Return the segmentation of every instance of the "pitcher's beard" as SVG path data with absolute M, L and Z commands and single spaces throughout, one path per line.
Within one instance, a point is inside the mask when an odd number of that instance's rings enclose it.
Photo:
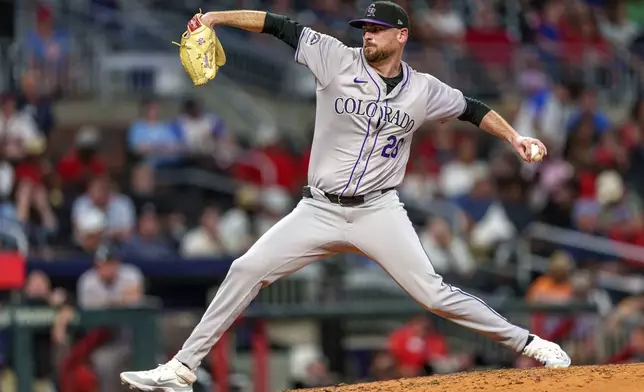
M 365 57 L 366 61 L 370 63 L 377 63 L 382 61 L 385 60 L 390 57 L 391 53 L 386 51 L 380 50 L 367 51 L 365 47 L 363 50 Z

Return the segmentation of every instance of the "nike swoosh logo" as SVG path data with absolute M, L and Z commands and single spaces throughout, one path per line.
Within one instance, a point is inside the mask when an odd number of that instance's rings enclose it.
M 354 77 L 354 83 L 366 83 L 369 81 L 364 80 L 366 81 L 360 80 L 356 77 L 355 79 Z

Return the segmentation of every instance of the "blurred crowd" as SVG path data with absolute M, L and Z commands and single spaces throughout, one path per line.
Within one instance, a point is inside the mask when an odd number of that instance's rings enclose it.
M 583 74 L 587 80 L 595 85 L 605 87 L 617 83 L 628 73 L 640 73 L 642 69 L 640 62 L 644 54 L 641 50 L 642 34 L 638 24 L 642 22 L 642 6 L 638 2 L 581 0 L 527 0 L 514 2 L 496 1 L 400 0 L 399 4 L 409 11 L 412 23 L 411 36 L 406 60 L 417 69 L 431 73 L 443 80 L 452 81 L 465 86 L 486 86 L 477 91 L 497 96 L 516 91 L 517 83 L 531 86 L 544 83 L 545 76 L 561 80 Z M 368 1 L 323 0 L 303 3 L 289 0 L 269 2 L 269 10 L 289 15 L 317 29 L 331 34 L 350 44 L 361 45 L 361 35 L 347 28 L 346 21 L 368 5 Z
M 613 89 L 614 98 L 619 98 L 618 89 L 640 78 L 644 70 L 644 38 L 640 26 L 644 21 L 644 6 L 639 1 L 619 0 L 523 0 L 517 1 L 495 0 L 398 0 L 410 13 L 412 27 L 405 60 L 417 69 L 434 75 L 482 98 L 501 97 L 546 84 L 548 79 L 564 80 L 581 78 L 594 87 Z M 187 20 L 202 5 L 187 1 L 169 5 L 162 1 L 144 0 L 129 2 L 118 0 L 42 0 L 37 3 L 33 20 L 34 29 L 21 39 L 22 63 L 38 72 L 39 85 L 53 97 L 75 93 L 83 79 L 90 77 L 80 49 L 82 38 L 64 23 L 81 18 L 100 30 L 114 48 L 166 48 L 155 41 L 154 23 L 148 22 L 137 25 L 125 22 L 127 14 L 137 15 L 137 19 L 155 19 L 168 14 Z M 348 27 L 348 21 L 367 7 L 367 0 L 228 0 L 215 3 L 217 8 L 238 9 L 264 9 L 289 16 L 320 31 L 331 34 L 350 45 L 361 45 L 360 31 Z M 271 37 L 234 30 L 228 33 L 244 36 L 251 44 L 278 45 Z M 132 84 L 149 83 L 151 76 L 145 72 L 136 71 L 132 73 Z
M 418 133 L 402 193 L 423 204 L 440 197 L 456 204 L 466 218 L 448 217 L 453 230 L 455 219 L 474 247 L 485 249 L 517 234 L 533 219 L 633 243 L 644 242 L 638 222 L 623 223 L 636 218 L 644 185 L 636 174 L 640 156 L 640 128 L 644 122 L 643 105 L 636 101 L 628 118 L 612 120 L 602 110 L 601 86 L 579 78 L 574 67 L 587 63 L 576 56 L 594 57 L 598 75 L 607 83 L 615 82 L 600 69 L 617 58 L 601 56 L 636 49 L 640 30 L 638 23 L 627 18 L 637 6 L 625 1 L 523 1 L 515 30 L 509 29 L 507 2 L 450 2 L 441 0 L 426 2 L 402 1 L 415 19 L 411 53 L 434 51 L 444 57 L 448 51 L 466 53 L 489 71 L 495 85 L 510 84 L 521 92 L 521 103 L 508 118 L 521 134 L 544 139 L 550 151 L 546 163 L 524 167 L 510 154 L 471 129 L 460 130 L 460 124 L 426 124 Z M 292 207 L 306 178 L 308 146 L 296 146 L 277 132 L 259 130 L 253 140 L 239 140 L 218 115 L 204 112 L 201 103 L 187 99 L 179 116 L 169 118 L 162 113 L 162 103 L 149 98 L 141 103 L 139 119 L 132 123 L 121 142 L 127 164 L 115 170 L 104 153 L 107 136 L 91 124 L 78 130 L 73 145 L 65 149 L 51 143 L 57 137 L 52 105 L 61 95 L 66 78 L 47 72 L 62 70 L 69 64 L 66 32 L 56 27 L 51 8 L 43 3 L 36 9 L 36 29 L 28 34 L 29 64 L 14 89 L 1 95 L 2 179 L 2 213 L 28 227 L 32 244 L 82 248 L 86 233 L 100 232 L 103 237 L 126 244 L 133 251 L 146 245 L 142 238 L 168 237 L 148 247 L 149 257 L 159 257 L 177 252 L 196 256 L 194 249 L 216 225 L 222 230 L 204 255 L 238 254 Z M 264 7 L 293 16 L 305 24 L 349 40 L 344 21 L 360 3 L 326 0 L 304 5 L 294 1 L 277 1 L 266 4 L 239 1 L 238 6 Z M 193 195 L 192 188 L 168 181 L 172 173 L 215 173 L 210 179 L 231 180 L 236 186 L 230 201 L 222 203 L 219 189 L 199 195 L 203 211 L 197 211 L 178 195 Z M 518 80 L 509 80 L 501 66 L 509 66 L 508 51 L 528 47 L 528 43 L 533 49 Z M 444 238 L 445 222 L 428 222 L 426 230 Z M 117 1 L 92 1 L 96 9 L 118 9 L 124 5 Z M 468 260 L 457 263 L 462 272 L 470 269 Z M 505 54 L 492 48 L 505 41 Z M 500 218 L 504 210 L 512 222 Z M 441 64 L 424 58 L 423 64 Z M 599 216 L 598 222 L 589 222 L 591 216 Z M 484 224 L 493 225 L 498 229 L 488 230 Z M 246 235 L 231 236 L 229 230 Z M 628 63 L 622 71 L 633 71 Z M 456 259 L 470 260 L 466 254 Z
M 192 100 L 185 101 L 181 115 L 175 118 L 160 118 L 158 101 L 146 100 L 141 104 L 140 116 L 125 133 L 123 144 L 127 157 L 127 167 L 120 172 L 110 172 L 108 158 L 101 153 L 103 138 L 108 137 L 93 126 L 85 126 L 78 130 L 71 144 L 57 158 L 48 154 L 47 143 L 48 137 L 28 111 L 19 107 L 19 99 L 10 92 L 2 96 L 2 113 L 8 124 L 2 156 L 3 194 L 2 218 L 16 221 L 26 227 L 32 244 L 31 255 L 46 257 L 91 255 L 103 241 L 119 243 L 126 257 L 142 259 L 170 259 L 180 257 L 217 257 L 240 254 L 259 236 L 293 208 L 293 197 L 304 182 L 306 163 L 304 156 L 291 154 L 277 134 L 261 134 L 252 149 L 242 149 L 219 117 L 202 111 L 200 105 Z M 232 189 L 216 190 L 203 189 L 180 182 L 165 186 L 157 184 L 157 180 L 170 178 L 174 175 L 198 177 L 202 175 L 209 181 L 222 183 L 233 182 Z

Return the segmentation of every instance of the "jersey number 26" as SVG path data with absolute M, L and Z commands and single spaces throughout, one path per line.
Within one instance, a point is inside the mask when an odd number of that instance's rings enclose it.
M 400 147 L 402 147 L 404 143 L 404 138 L 397 139 L 393 134 L 387 138 L 388 144 L 383 147 L 382 151 L 381 156 L 387 158 L 396 158 Z

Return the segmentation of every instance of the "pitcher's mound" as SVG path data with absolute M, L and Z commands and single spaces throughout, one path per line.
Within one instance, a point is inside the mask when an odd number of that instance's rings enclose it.
M 439 376 L 362 384 L 337 386 L 316 389 L 317 392 L 392 392 L 396 391 L 423 392 L 546 392 L 554 391 L 569 392 L 629 392 L 644 391 L 644 364 L 630 364 L 628 365 L 591 366 L 575 366 L 565 369 L 550 369 L 540 368 L 500 370 L 476 372 L 468 372 Z

